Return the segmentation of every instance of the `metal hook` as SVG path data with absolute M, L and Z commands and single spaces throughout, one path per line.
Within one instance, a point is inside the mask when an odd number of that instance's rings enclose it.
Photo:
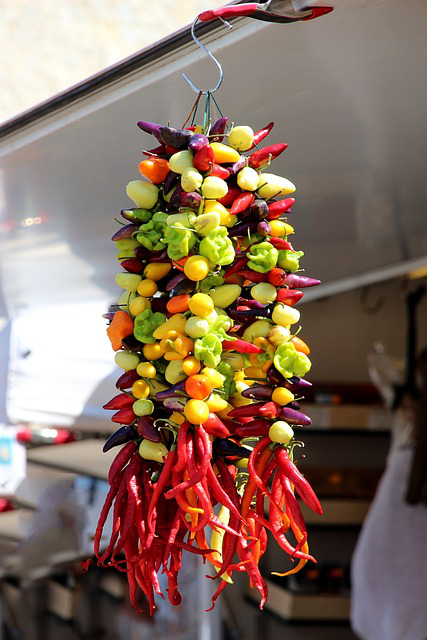
M 197 88 L 191 81 L 185 73 L 182 74 L 184 78 L 194 92 L 205 95 L 209 93 L 213 93 L 218 90 L 222 83 L 223 79 L 223 70 L 221 65 L 211 52 L 208 50 L 206 46 L 202 44 L 195 34 L 195 28 L 199 17 L 197 16 L 192 24 L 191 30 L 191 34 L 193 39 L 200 48 L 204 50 L 216 66 L 219 73 L 219 79 L 217 83 L 214 88 L 206 90 L 202 90 Z M 220 18 L 223 23 L 230 29 L 233 29 L 232 25 L 222 18 Z

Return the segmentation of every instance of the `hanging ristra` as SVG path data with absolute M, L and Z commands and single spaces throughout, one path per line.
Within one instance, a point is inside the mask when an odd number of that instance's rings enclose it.
M 116 385 L 120 393 L 103 407 L 115 411 L 112 420 L 122 426 L 105 442 L 104 452 L 122 444 L 109 472 L 110 489 L 95 532 L 95 553 L 99 564 L 126 568 L 131 602 L 135 607 L 138 588 L 145 593 L 152 614 L 155 609 L 155 594 L 162 596 L 159 573 L 167 575 L 169 602 L 179 605 L 178 577 L 183 551 L 199 555 L 213 567 L 213 577 L 219 582 L 211 605 L 237 572 L 247 572 L 251 585 L 260 591 L 260 609 L 267 599 L 267 586 L 258 564 L 267 547 L 267 530 L 294 563 L 282 576 L 297 572 L 310 560 L 306 528 L 296 495 L 317 514 L 323 513 L 315 493 L 292 459 L 297 442 L 294 430 L 311 423 L 295 399 L 311 384 L 302 379 L 311 367 L 308 346 L 297 336 L 300 313 L 294 306 L 303 296 L 302 288 L 317 285 L 320 281 L 297 274 L 303 252 L 295 250 L 289 240 L 295 229 L 286 221 L 294 203 L 292 182 L 271 172 L 270 165 L 288 146 L 283 142 L 261 146 L 273 127 L 272 122 L 255 133 L 249 125 L 229 126 L 225 116 L 211 124 L 210 108 L 216 104 L 211 91 L 200 91 L 193 110 L 194 121 L 201 96 L 206 96 L 202 124 L 179 129 L 141 121 L 138 126 L 158 141 L 138 167 L 144 179 L 131 181 L 125 191 L 136 206 L 120 212 L 126 221 L 113 236 L 122 270 L 115 280 L 124 291 L 113 311 L 106 315 L 111 322 L 107 330 L 118 366 L 124 370 Z M 111 509 L 114 515 L 110 541 L 101 549 L 102 530 Z

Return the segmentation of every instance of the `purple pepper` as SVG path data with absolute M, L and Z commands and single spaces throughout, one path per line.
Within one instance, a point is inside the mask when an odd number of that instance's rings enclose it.
M 167 398 L 171 398 L 175 397 L 177 393 L 185 392 L 185 387 L 186 379 L 173 385 L 167 389 L 156 394 L 156 399 L 163 400 Z
M 111 240 L 115 242 L 122 239 L 128 239 L 132 238 L 132 233 L 139 231 L 139 225 L 135 224 L 126 224 L 128 225 L 121 226 L 117 232 L 112 236 Z
M 229 309 L 229 312 L 232 318 L 236 320 L 240 320 L 255 319 L 260 318 L 262 319 L 271 317 L 272 313 L 272 308 L 268 306 L 261 309 L 239 310 L 235 310 Z
M 186 279 L 186 277 L 184 273 L 181 272 L 171 278 L 169 282 L 165 288 L 167 292 L 169 292 L 173 290 L 177 284 L 179 284 L 181 281 Z
M 151 301 L 151 310 L 154 312 L 158 312 L 165 313 L 167 310 L 167 306 L 168 298 L 162 297 L 154 297 Z
M 152 122 L 144 121 L 138 121 L 137 126 L 145 132 L 152 135 L 157 139 L 160 144 L 163 144 L 163 142 L 160 131 L 163 126 Z
M 231 228 L 228 234 L 230 238 L 231 237 L 242 236 L 246 236 L 248 231 L 255 231 L 257 227 L 257 221 L 251 220 L 246 220 Z
M 273 392 L 273 387 L 266 385 L 253 385 L 240 393 L 244 397 L 259 400 L 270 400 Z
M 120 213 L 123 218 L 129 222 L 136 224 L 141 225 L 141 222 L 134 214 L 135 209 L 129 208 L 127 209 L 122 209 Z
M 186 403 L 186 399 L 184 397 L 182 400 L 177 397 L 169 397 L 171 398 L 166 398 L 163 402 L 164 407 L 174 412 L 176 411 L 179 412 L 183 412 Z
M 180 179 L 180 174 L 176 173 L 170 170 L 166 177 L 163 186 L 163 191 L 166 195 L 174 186 L 175 188 L 176 184 Z
M 236 301 L 238 305 L 242 305 L 257 309 L 263 309 L 264 305 L 260 302 L 256 300 L 252 299 L 246 299 L 242 297 L 238 297 Z
M 176 128 L 161 126 L 160 131 L 161 140 L 167 145 L 172 147 L 176 149 L 183 149 L 188 147 L 189 141 L 192 135 L 191 131 L 184 129 L 174 129 Z
M 312 422 L 310 418 L 305 414 L 299 411 L 293 409 L 285 405 L 282 410 L 280 417 L 281 418 L 290 424 L 297 425 L 309 426 Z
M 234 176 L 235 175 L 242 169 L 247 166 L 247 162 L 248 160 L 245 156 L 241 155 L 239 160 L 234 163 L 230 165 L 225 165 L 228 170 L 230 174 L 230 176 Z
M 272 232 L 271 226 L 269 222 L 265 220 L 264 220 L 257 224 L 257 231 L 261 236 L 266 237 L 271 236 L 271 232 Z
M 180 194 L 181 206 L 186 207 L 198 211 L 202 201 L 202 195 L 196 192 L 183 192 Z
M 138 419 L 137 424 L 138 431 L 139 435 L 146 439 L 151 441 L 157 443 L 161 442 L 161 437 L 158 431 L 154 426 L 154 421 L 152 417 L 148 416 L 143 416 Z
M 321 282 L 320 280 L 299 275 L 293 273 L 289 273 L 286 277 L 285 284 L 291 289 L 310 287 L 319 285 Z
M 183 191 L 184 191 L 180 183 L 175 188 L 175 189 L 170 199 L 169 206 L 170 210 L 177 210 L 179 209 L 181 205 L 181 201 L 180 196 Z
M 102 314 L 102 317 L 110 322 L 113 320 L 115 313 L 116 312 L 107 312 L 109 313 Z
M 210 130 L 209 134 L 209 138 L 210 142 L 222 142 L 224 137 L 224 133 L 226 129 L 228 118 L 226 117 L 222 117 L 213 124 Z
M 209 142 L 208 137 L 203 134 L 192 134 L 189 141 L 188 147 L 193 153 L 197 153 L 201 149 L 208 146 Z
M 253 203 L 249 207 L 249 214 L 259 219 L 263 219 L 267 217 L 269 213 L 268 205 L 266 201 L 262 199 L 255 199 Z
M 132 425 L 126 425 L 118 429 L 112 434 L 108 438 L 103 447 L 103 453 L 107 452 L 111 449 L 122 444 L 129 442 L 134 439 L 136 435 L 135 430 Z

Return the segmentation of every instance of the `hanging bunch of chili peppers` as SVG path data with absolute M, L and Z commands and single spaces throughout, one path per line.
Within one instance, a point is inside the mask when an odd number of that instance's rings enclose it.
M 168 599 L 179 605 L 178 577 L 183 551 L 198 554 L 215 568 L 218 585 L 213 602 L 232 579 L 234 571 L 245 571 L 261 596 L 261 608 L 267 597 L 267 587 L 257 565 L 267 546 L 267 530 L 295 564 L 284 575 L 298 571 L 310 559 L 307 532 L 295 492 L 314 511 L 321 514 L 321 506 L 309 484 L 292 460 L 296 442 L 294 428 L 311 423 L 295 399 L 310 384 L 301 377 L 310 370 L 309 348 L 295 333 L 301 315 L 294 305 L 303 297 L 303 288 L 320 282 L 298 274 L 301 251 L 296 251 L 289 240 L 294 230 L 288 222 L 295 188 L 291 182 L 270 172 L 270 163 L 288 147 L 284 142 L 260 147 L 274 125 L 270 123 L 255 133 L 249 126 L 228 127 L 227 117 L 210 124 L 207 108 L 203 125 L 177 129 L 143 121 L 138 126 L 155 137 L 159 145 L 138 165 L 144 179 L 128 183 L 127 193 L 137 206 L 120 212 L 126 221 L 113 236 L 122 268 L 115 281 L 124 289 L 107 331 L 119 366 L 125 371 L 116 383 L 120 393 L 104 406 L 115 411 L 111 419 L 122 426 L 105 442 L 104 451 L 123 444 L 109 473 L 110 488 L 95 537 L 95 551 L 99 564 L 126 569 L 132 602 L 136 607 L 136 590 L 143 590 L 154 612 L 154 594 L 162 595 L 158 575 L 163 571 L 168 577 Z M 100 551 L 103 529 L 109 510 L 113 509 L 113 526 L 108 546 Z
M 318 514 L 323 512 L 317 496 L 293 460 L 295 447 L 301 444 L 293 431 L 312 422 L 300 409 L 298 399 L 311 384 L 302 378 L 311 368 L 308 345 L 298 336 L 300 315 L 296 305 L 305 293 L 300 290 L 320 283 L 299 273 L 303 252 L 295 250 L 290 240 L 294 230 L 288 222 L 295 186 L 287 179 L 270 172 L 270 164 L 288 148 L 285 142 L 263 145 L 274 125 L 272 121 L 256 133 L 247 125 L 231 126 L 221 113 L 211 91 L 200 91 L 192 112 L 192 126 L 177 129 L 142 120 L 137 125 L 157 141 L 138 167 L 144 179 L 131 181 L 125 190 L 135 206 L 120 211 L 125 221 L 113 236 L 122 270 L 115 278 L 123 293 L 107 317 L 110 322 L 107 332 L 116 355 L 114 360 L 124 371 L 116 383 L 119 393 L 103 407 L 114 412 L 112 421 L 121 425 L 104 444 L 104 452 L 122 445 L 108 473 L 110 488 L 97 527 L 94 546 L 99 565 L 113 566 L 127 573 L 131 603 L 137 608 L 137 590 L 144 592 L 152 615 L 156 596 L 164 597 L 158 575 L 167 576 L 167 597 L 174 606 L 182 602 L 177 583 L 184 551 L 198 555 L 213 568 L 211 577 L 218 582 L 212 605 L 237 572 L 247 572 L 251 586 L 259 590 L 261 609 L 268 596 L 266 583 L 260 572 L 259 562 L 267 547 L 267 531 L 290 558 L 290 567 L 278 576 L 298 572 L 310 559 L 306 528 L 297 497 Z M 265 20 L 269 10 L 281 11 L 281 3 L 237 6 Z M 232 17 L 238 9 L 227 7 L 199 18 Z M 201 95 L 206 98 L 202 125 L 194 125 Z M 104 541 L 104 527 L 111 510 L 113 523 L 109 541 Z M 211 100 L 222 117 L 211 123 Z M 194 38 L 214 61 L 222 74 L 220 65 L 193 34 Z M 308 9 L 302 19 L 316 17 Z M 276 19 L 289 20 L 272 12 Z

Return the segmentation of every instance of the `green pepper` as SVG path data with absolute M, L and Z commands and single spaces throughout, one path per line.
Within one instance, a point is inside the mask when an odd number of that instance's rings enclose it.
M 292 342 L 285 342 L 277 347 L 274 357 L 274 365 L 279 372 L 286 378 L 290 378 L 295 375 L 302 377 L 311 369 L 311 362 L 306 355 L 297 351 Z
M 139 231 L 136 237 L 139 243 L 147 249 L 157 251 L 165 249 L 165 243 L 161 240 L 164 234 L 166 226 L 166 221 L 169 215 L 163 212 L 162 212 L 156 212 L 153 216 L 151 220 L 140 226 Z
M 226 265 L 230 264 L 234 261 L 235 251 L 232 242 L 228 236 L 228 228 L 221 226 L 211 230 L 207 236 L 200 242 L 199 250 L 201 255 L 207 258 L 212 264 L 221 265 Z
M 194 345 L 194 354 L 196 358 L 207 366 L 216 368 L 219 364 L 221 360 L 222 348 L 221 340 L 215 335 L 209 334 L 201 338 L 196 339 Z
M 229 363 L 223 361 L 218 365 L 216 370 L 224 377 L 224 381 L 223 386 L 221 391 L 221 395 L 223 395 L 226 400 L 235 393 L 236 387 L 234 381 L 234 371 Z
M 154 331 L 160 326 L 166 322 L 166 317 L 163 313 L 157 312 L 153 313 L 150 309 L 146 309 L 137 316 L 136 317 L 134 323 L 134 335 L 141 343 L 148 344 L 152 344 L 156 342 L 156 340 L 153 336 Z
M 288 250 L 279 250 L 278 266 L 282 269 L 294 272 L 299 269 L 299 262 L 300 258 L 304 256 L 304 251 L 298 251 L 296 252 Z
M 137 208 L 139 209 L 134 209 L 132 212 L 135 217 L 142 223 L 146 223 L 151 220 L 153 213 L 153 212 L 148 210 Z
M 250 251 L 247 255 L 249 259 L 248 268 L 261 273 L 266 273 L 276 267 L 276 266 L 279 255 L 279 251 L 268 242 L 262 242 L 258 244 L 252 245 Z
M 200 281 L 199 285 L 201 292 L 207 292 L 213 288 L 217 286 L 222 285 L 225 281 L 222 276 L 218 274 L 216 276 L 215 274 L 207 277 Z
M 233 325 L 232 319 L 225 313 L 219 315 L 209 328 L 209 333 L 218 336 L 222 340 L 227 340 L 234 339 L 227 336 L 226 332 L 230 330 Z
M 173 260 L 178 260 L 188 255 L 196 241 L 195 233 L 185 228 L 183 224 L 178 221 L 171 226 L 167 226 L 164 235 L 164 241 L 168 246 L 167 252 L 169 257 Z

